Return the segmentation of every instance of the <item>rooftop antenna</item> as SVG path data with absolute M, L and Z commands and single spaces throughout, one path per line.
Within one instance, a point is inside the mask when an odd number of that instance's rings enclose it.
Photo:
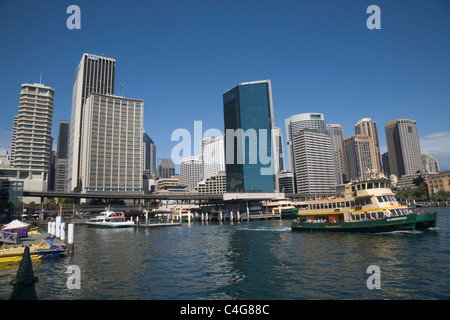
M 42 79 L 42 71 L 40 74 L 40 80 L 39 84 L 43 84 L 41 83 Z
M 123 83 L 121 87 L 122 93 L 122 97 L 124 97 L 124 85 Z

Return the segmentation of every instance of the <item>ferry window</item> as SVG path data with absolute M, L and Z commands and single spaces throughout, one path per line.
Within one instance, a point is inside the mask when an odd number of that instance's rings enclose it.
M 377 197 L 378 202 L 384 202 L 383 198 L 380 196 Z
M 371 215 L 372 219 L 376 219 L 377 217 L 377 213 L 375 212 L 373 212 L 369 215 Z
M 378 219 L 384 218 L 383 217 L 383 213 L 381 212 L 377 212 Z
M 361 185 L 362 190 L 363 189 L 366 189 L 366 184 L 365 183 Z
M 336 208 L 336 203 L 333 203 L 333 208 Z
M 384 201 L 384 202 L 388 202 L 389 201 L 388 197 L 384 196 L 382 197 Z
M 357 186 L 357 190 L 361 190 L 361 185 L 359 183 Z
M 322 209 L 324 208 L 324 204 L 322 202 L 320 205 L 321 210 Z
M 379 188 L 379 182 L 374 182 L 374 188 Z
M 368 183 L 367 186 L 368 189 L 373 189 L 373 183 Z
M 352 186 L 352 192 L 355 192 L 356 190 L 355 186 Z
M 373 204 L 372 200 L 370 199 L 372 198 L 368 198 L 367 200 L 366 198 L 366 204 Z
M 351 201 L 351 207 L 354 207 L 355 206 L 355 202 L 353 201 Z M 347 204 L 348 207 L 348 201 L 346 202 Z
M 358 214 L 355 215 L 355 220 L 358 221 L 360 220 L 360 215 Z

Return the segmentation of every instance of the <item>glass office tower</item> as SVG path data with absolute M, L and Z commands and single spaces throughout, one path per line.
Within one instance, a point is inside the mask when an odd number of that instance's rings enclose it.
M 275 151 L 276 141 L 272 135 L 274 131 L 274 123 L 271 86 L 270 80 L 259 81 L 242 83 L 230 89 L 223 94 L 225 141 L 225 155 L 227 182 L 227 192 L 273 192 L 277 187 L 278 158 Z

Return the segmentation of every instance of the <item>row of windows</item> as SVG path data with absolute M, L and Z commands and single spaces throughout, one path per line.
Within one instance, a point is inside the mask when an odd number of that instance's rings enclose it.
M 379 202 L 390 202 L 397 201 L 395 197 L 393 196 L 377 196 L 378 203 Z
M 395 209 L 389 210 L 389 212 L 386 216 L 384 212 L 378 212 L 364 213 L 356 214 L 358 213 L 351 214 L 351 217 L 353 221 L 361 221 L 372 220 L 381 219 L 387 217 L 391 217 L 404 215 L 408 214 L 408 213 L 407 209 L 403 208 L 404 209 Z
M 374 182 L 362 183 L 355 185 L 357 186 L 352 186 L 352 191 L 354 192 L 357 190 L 361 190 L 379 188 L 390 188 L 390 181 L 383 181 L 381 182 Z
M 369 198 L 364 198 L 360 199 L 356 199 L 355 201 L 351 201 L 331 202 L 327 202 L 311 204 L 308 205 L 308 209 L 330 209 L 349 208 L 359 206 L 368 205 L 373 203 L 371 199 Z

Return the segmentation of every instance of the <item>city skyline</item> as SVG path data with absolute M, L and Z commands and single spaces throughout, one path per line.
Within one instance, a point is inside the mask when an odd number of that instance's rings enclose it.
M 342 124 L 345 139 L 353 135 L 353 127 L 360 119 L 370 118 L 377 123 L 381 155 L 388 149 L 383 128 L 393 119 L 411 119 L 417 122 L 421 151 L 428 152 L 439 161 L 441 170 L 450 170 L 449 141 L 449 56 L 448 3 L 436 1 L 420 3 L 376 1 L 381 9 L 382 22 L 380 30 L 369 30 L 365 23 L 368 16 L 365 9 L 372 3 L 337 4 L 329 1 L 282 2 L 278 3 L 247 1 L 210 4 L 205 2 L 166 4 L 113 3 L 109 8 L 78 1 L 81 12 L 81 30 L 69 30 L 66 26 L 68 2 L 48 4 L 29 2 L 26 6 L 5 0 L 0 6 L 0 27 L 5 50 L 0 53 L 1 68 L 6 76 L 1 79 L 3 117 L 0 121 L 0 148 L 10 149 L 14 114 L 18 111 L 20 84 L 40 82 L 55 89 L 52 135 L 55 145 L 59 120 L 69 120 L 75 71 L 83 53 L 102 54 L 117 60 L 114 93 L 130 98 L 138 97 L 145 101 L 144 129 L 155 142 L 158 158 L 167 158 L 176 143 L 170 140 L 173 129 L 184 128 L 193 132 L 194 121 L 203 120 L 203 129 L 216 128 L 223 131 L 222 93 L 238 83 L 271 79 L 273 94 L 274 126 L 282 128 L 284 148 L 286 144 L 285 120 L 292 115 L 311 112 L 324 114 L 327 124 Z M 40 36 L 23 41 L 18 36 L 34 28 L 40 28 Z M 231 14 L 234 5 L 233 24 L 222 18 Z M 121 46 L 121 38 L 134 46 Z

